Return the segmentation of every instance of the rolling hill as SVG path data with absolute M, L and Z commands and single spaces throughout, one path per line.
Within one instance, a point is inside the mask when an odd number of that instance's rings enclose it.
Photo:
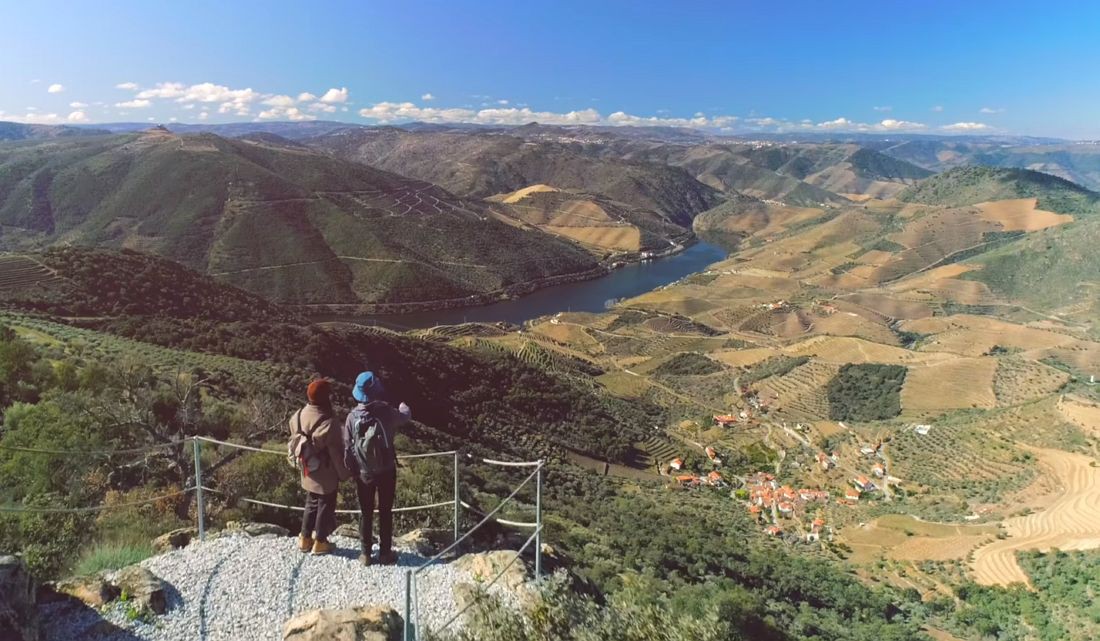
M 969 166 L 955 168 L 932 177 L 898 194 L 900 200 L 913 203 L 958 207 L 993 201 L 1027 198 L 1036 198 L 1038 208 L 1065 214 L 1088 214 L 1100 211 L 1100 195 L 1065 179 L 1031 170 Z
M 82 128 L 54 125 L 39 125 L 0 121 L 0 141 L 49 139 L 63 137 L 89 135 L 99 135 L 108 133 L 106 129 L 94 128 Z
M 490 197 L 490 201 L 497 203 L 502 207 L 501 211 L 521 222 L 550 233 L 576 241 L 598 253 L 656 251 L 665 250 L 690 235 L 690 230 L 657 212 L 635 207 L 598 195 L 581 192 L 560 190 L 544 185 L 533 185 L 511 193 Z
M 1100 145 L 1093 143 L 1070 143 L 1063 141 L 1024 139 L 1007 141 L 1000 140 L 974 139 L 968 137 L 961 139 L 925 139 L 909 140 L 891 144 L 881 143 L 875 147 L 887 155 L 907 161 L 933 171 L 943 171 L 960 165 L 976 165 L 1005 168 L 1031 169 L 1063 178 L 1095 190 L 1100 189 Z
M 700 183 L 682 169 L 658 164 L 603 157 L 585 152 L 582 144 L 569 142 L 532 141 L 503 132 L 410 132 L 395 128 L 342 130 L 304 141 L 309 145 L 333 155 L 439 185 L 460 196 L 478 198 L 511 192 L 535 184 L 545 184 L 557 188 L 583 191 L 660 213 L 687 228 L 695 214 L 715 206 L 721 198 L 717 190 Z
M 161 255 L 277 302 L 295 304 L 411 303 L 457 299 L 468 304 L 514 290 L 530 289 L 560 277 L 575 278 L 600 272 L 595 259 L 575 244 L 501 222 L 484 203 L 460 199 L 436 186 L 270 140 L 231 140 L 208 134 L 179 136 L 160 128 L 140 133 L 0 144 L 0 224 L 4 225 L 3 244 L 8 249 L 38 248 L 53 244 L 124 247 Z

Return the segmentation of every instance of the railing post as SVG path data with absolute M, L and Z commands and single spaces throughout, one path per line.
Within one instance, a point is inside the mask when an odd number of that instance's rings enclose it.
M 405 600 L 404 617 L 405 615 L 403 641 L 415 641 L 415 636 L 412 620 L 412 596 L 411 592 L 412 588 L 412 570 L 406 570 L 405 595 Z
M 459 482 L 459 455 L 457 450 L 454 455 L 454 504 L 453 541 L 457 543 L 459 534 L 460 501 Z
M 195 488 L 197 507 L 197 520 L 199 540 L 204 542 L 205 538 L 204 507 L 203 484 L 202 478 L 201 455 L 201 442 L 196 438 L 192 439 L 195 474 Z
M 538 463 L 536 481 L 536 511 L 535 566 L 535 577 L 536 581 L 541 580 L 542 550 L 542 508 L 541 504 L 542 484 L 542 471 L 543 461 L 540 459 Z

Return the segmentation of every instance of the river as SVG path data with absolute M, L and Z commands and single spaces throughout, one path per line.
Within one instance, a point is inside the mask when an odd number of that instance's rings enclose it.
M 724 259 L 729 253 L 721 245 L 704 242 L 697 242 L 681 252 L 672 256 L 629 265 L 612 271 L 607 275 L 596 279 L 544 288 L 522 297 L 481 306 L 418 312 L 361 316 L 338 319 L 365 324 L 375 324 L 399 330 L 425 328 L 440 325 L 452 325 L 468 322 L 506 322 L 518 325 L 537 317 L 570 311 L 600 312 L 607 309 L 620 299 L 634 297 L 703 270 L 709 265 Z

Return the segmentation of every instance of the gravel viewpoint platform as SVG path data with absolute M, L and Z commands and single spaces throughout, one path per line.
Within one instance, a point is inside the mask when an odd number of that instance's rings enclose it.
M 46 641 L 92 640 L 97 641 L 281 641 L 283 623 L 296 614 L 320 608 L 333 609 L 364 605 L 388 605 L 404 614 L 405 572 L 427 561 L 423 556 L 401 549 L 397 565 L 364 567 L 358 562 L 359 542 L 355 539 L 332 537 L 339 549 L 331 556 L 315 557 L 298 551 L 295 537 L 253 537 L 237 535 L 199 543 L 152 558 L 140 564 L 169 584 L 168 611 L 147 621 L 131 620 L 125 603 L 111 605 L 102 613 L 78 603 L 68 602 L 41 606 Z M 447 620 L 457 611 L 452 588 L 458 583 L 473 583 L 469 574 L 442 562 L 425 570 L 419 578 L 419 605 L 421 621 L 430 628 Z

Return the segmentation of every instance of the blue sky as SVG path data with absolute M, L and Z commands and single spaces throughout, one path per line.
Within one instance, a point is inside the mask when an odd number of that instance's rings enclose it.
M 0 2 L 0 120 L 53 123 L 138 121 L 221 122 L 249 120 L 334 119 L 365 123 L 417 120 L 521 124 L 528 121 L 615 124 L 672 124 L 735 132 L 789 130 L 954 133 L 998 132 L 1100 139 L 1100 2 L 863 2 L 831 0 L 772 2 L 462 1 L 256 2 Z

